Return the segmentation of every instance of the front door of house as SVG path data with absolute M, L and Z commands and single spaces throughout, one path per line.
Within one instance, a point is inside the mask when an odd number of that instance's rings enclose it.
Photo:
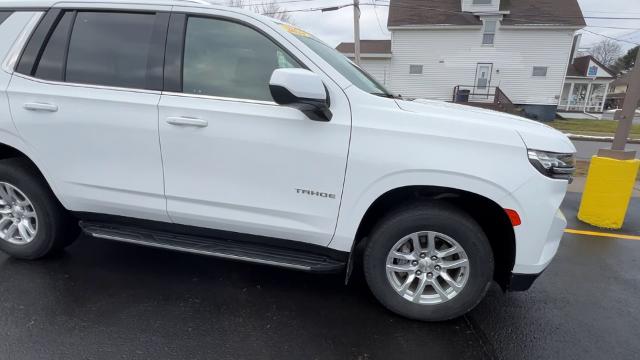
M 491 81 L 491 76 L 493 64 L 489 63 L 478 63 L 477 65 L 476 72 L 475 89 L 474 93 L 480 95 L 489 94 L 490 83 Z

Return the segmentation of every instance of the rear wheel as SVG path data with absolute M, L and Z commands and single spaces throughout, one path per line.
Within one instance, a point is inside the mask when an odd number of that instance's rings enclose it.
M 379 222 L 372 232 L 364 256 L 364 268 L 367 281 L 372 291 L 381 303 L 394 312 L 413 319 L 428 321 L 437 321 L 450 319 L 463 315 L 477 305 L 484 296 L 493 277 L 494 260 L 490 245 L 480 226 L 467 214 L 446 203 L 435 203 L 427 205 L 416 205 L 396 211 Z
M 41 178 L 36 169 L 28 162 L 23 159 L 15 158 L 0 160 L 0 250 L 16 258 L 29 259 L 38 259 L 46 256 L 71 244 L 78 235 L 78 227 L 52 193 L 48 186 Z

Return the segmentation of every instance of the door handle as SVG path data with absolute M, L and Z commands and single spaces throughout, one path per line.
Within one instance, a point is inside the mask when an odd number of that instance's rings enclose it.
M 58 106 L 54 104 L 44 103 L 35 102 L 33 103 L 26 103 L 23 105 L 24 109 L 31 111 L 56 112 L 58 111 Z
M 207 127 L 208 125 L 208 121 L 203 119 L 188 117 L 169 117 L 166 121 L 168 124 L 180 126 L 188 126 L 203 127 Z

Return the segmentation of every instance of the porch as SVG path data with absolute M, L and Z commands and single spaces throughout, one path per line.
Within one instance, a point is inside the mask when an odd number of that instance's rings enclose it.
M 558 111 L 589 113 L 602 113 L 604 110 L 605 103 L 610 81 L 604 80 L 577 80 L 567 79 L 564 85 L 560 100 L 558 107 Z
M 520 114 L 521 112 L 508 97 L 499 87 L 491 86 L 456 85 L 453 90 L 452 102 L 457 103 L 500 111 L 513 114 Z

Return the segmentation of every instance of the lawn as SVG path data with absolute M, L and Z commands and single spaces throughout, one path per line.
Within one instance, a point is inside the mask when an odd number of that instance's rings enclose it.
M 615 133 L 618 123 L 617 121 L 608 120 L 574 119 L 567 120 L 559 119 L 551 122 L 545 123 L 557 129 L 567 133 L 586 135 L 603 136 L 611 136 Z M 640 139 L 640 124 L 633 124 L 631 131 L 631 138 Z
M 588 169 L 590 164 L 588 161 L 581 160 L 577 160 L 575 164 L 576 170 L 574 174 L 574 176 L 579 177 L 586 177 L 588 173 Z M 637 182 L 640 182 L 640 172 L 639 172 L 636 179 Z

